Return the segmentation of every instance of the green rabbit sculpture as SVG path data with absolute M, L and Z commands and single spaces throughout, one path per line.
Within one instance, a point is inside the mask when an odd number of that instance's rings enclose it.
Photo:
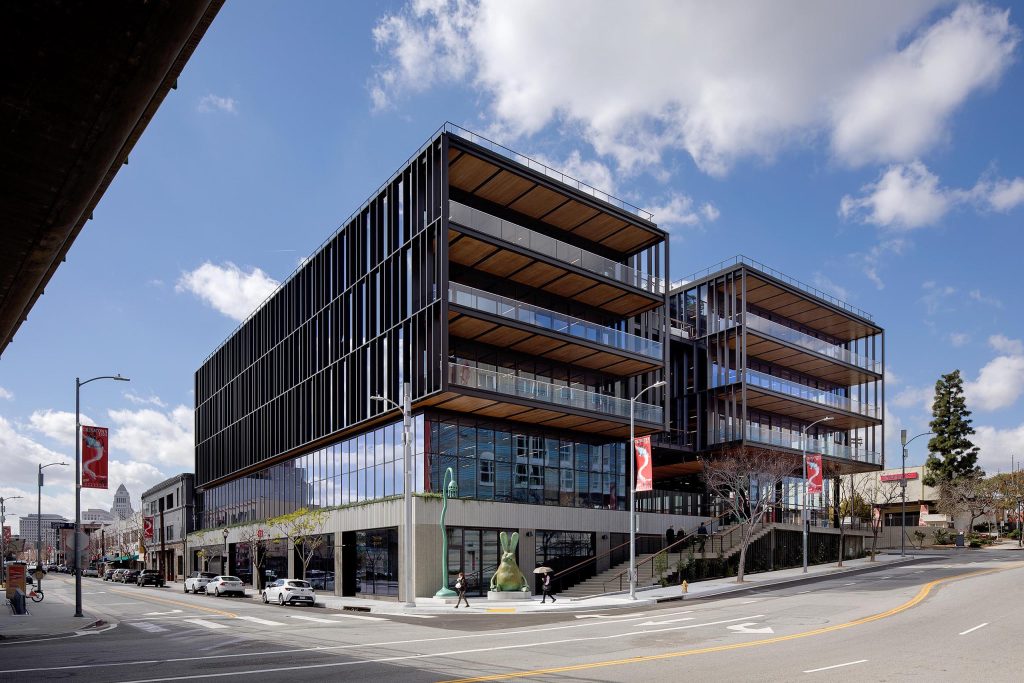
M 518 532 L 513 532 L 510 540 L 506 532 L 501 532 L 499 536 L 502 548 L 502 555 L 500 565 L 490 579 L 490 591 L 529 591 L 528 584 L 516 562 L 515 553 L 519 538 Z

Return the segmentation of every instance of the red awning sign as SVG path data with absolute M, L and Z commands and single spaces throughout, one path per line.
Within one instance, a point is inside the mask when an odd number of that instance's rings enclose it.
M 911 472 L 906 472 L 905 475 L 900 473 L 888 474 L 884 474 L 880 475 L 880 481 L 884 482 L 899 481 L 903 479 L 910 480 L 918 479 L 919 473 L 915 471 Z

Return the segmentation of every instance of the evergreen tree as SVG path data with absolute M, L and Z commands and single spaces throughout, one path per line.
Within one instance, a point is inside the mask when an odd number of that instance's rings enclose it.
M 967 438 L 975 433 L 963 392 L 963 385 L 959 369 L 940 377 L 935 386 L 935 396 L 932 408 L 933 418 L 929 426 L 934 435 L 928 442 L 929 456 L 926 463 L 927 471 L 923 481 L 930 486 L 941 486 L 961 477 L 974 477 L 982 474 L 976 464 L 979 449 Z

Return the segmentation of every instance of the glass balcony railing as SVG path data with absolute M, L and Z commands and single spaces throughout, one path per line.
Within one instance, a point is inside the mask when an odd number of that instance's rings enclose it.
M 852 461 L 877 465 L 881 463 L 881 455 L 877 452 L 854 448 L 827 440 L 810 437 L 806 441 L 806 450 L 808 454 L 820 454 Z M 782 447 L 798 451 L 802 448 L 802 433 L 793 431 L 765 428 L 750 423 L 745 431 L 746 441 L 762 444 Z M 709 443 L 722 443 L 740 438 L 738 433 L 728 434 L 724 428 L 712 429 L 708 433 Z
M 882 414 L 878 407 L 823 390 L 811 387 L 756 371 L 748 370 L 746 374 L 746 380 L 748 385 L 759 387 L 778 393 L 782 393 L 808 401 L 832 407 L 841 410 L 880 419 Z
M 618 349 L 642 355 L 660 361 L 663 357 L 663 345 L 658 342 L 532 305 L 457 283 L 451 282 L 449 286 L 449 302 L 477 310 Z
M 572 387 L 559 385 L 506 373 L 478 368 L 463 364 L 449 362 L 449 384 L 478 389 L 560 406 L 565 406 L 628 420 L 630 414 L 630 400 L 609 396 Z M 656 405 L 634 402 L 634 416 L 637 421 L 659 424 L 663 422 L 663 408 Z
M 665 290 L 665 281 L 625 265 L 550 237 L 450 199 L 449 217 L 452 221 L 512 244 L 518 245 L 571 265 L 576 266 L 632 287 L 656 294 L 663 294 Z
M 749 328 L 758 331 L 817 353 L 877 373 L 881 372 L 881 362 L 852 352 L 846 349 L 753 314 L 746 313 L 746 322 Z

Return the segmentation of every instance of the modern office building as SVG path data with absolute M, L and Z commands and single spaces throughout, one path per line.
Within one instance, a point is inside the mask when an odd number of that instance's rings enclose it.
M 167 580 L 173 580 L 187 573 L 185 564 L 186 550 L 185 541 L 187 534 L 195 530 L 194 497 L 194 474 L 182 473 L 169 478 L 146 491 L 142 496 L 142 515 L 153 519 L 153 538 L 145 540 L 145 562 L 147 568 L 161 570 Z
M 252 544 L 262 544 L 266 567 L 295 575 L 300 565 L 271 519 L 304 507 L 330 510 L 323 531 L 328 541 L 307 568 L 329 590 L 348 595 L 401 597 L 398 578 L 406 561 L 413 565 L 415 596 L 431 596 L 458 571 L 466 572 L 472 591 L 482 592 L 499 561 L 499 531 L 519 531 L 519 566 L 565 568 L 593 556 L 592 574 L 624 560 L 628 535 L 629 458 L 626 449 L 632 412 L 636 435 L 656 435 L 655 490 L 638 497 L 640 542 L 658 543 L 668 526 L 693 530 L 713 509 L 699 482 L 699 460 L 748 442 L 769 445 L 787 457 L 799 454 L 801 429 L 822 414 L 836 417 L 829 430 L 814 430 L 808 446 L 824 452 L 837 471 L 876 467 L 881 458 L 881 330 L 865 315 L 744 259 L 670 289 L 666 284 L 670 241 L 648 213 L 451 124 L 446 124 L 205 361 L 195 374 L 196 486 L 201 495 L 200 530 L 190 542 L 206 559 L 227 553 L 229 572 L 252 573 Z M 411 386 L 413 482 L 412 548 L 404 547 L 402 415 L 388 400 L 400 404 L 405 383 Z M 446 510 L 449 578 L 441 576 L 439 516 L 449 468 L 458 491 Z M 662 379 L 670 391 L 657 387 L 630 401 Z
M 884 332 L 869 314 L 753 260 L 740 256 L 673 283 L 670 294 L 671 344 L 670 430 L 657 438 L 654 478 L 667 488 L 700 490 L 701 460 L 739 448 L 765 449 L 796 462 L 797 478 L 789 479 L 776 494 L 782 519 L 799 520 L 786 511 L 798 514 L 802 498 L 799 460 L 803 452 L 821 454 L 826 477 L 881 469 L 884 462 Z M 809 500 L 814 519 L 827 508 L 829 492 L 827 486 L 821 498 Z
M 44 513 L 40 516 L 34 513 L 19 517 L 19 536 L 26 540 L 26 549 L 31 548 L 33 553 L 38 539 L 41 538 L 43 560 L 49 561 L 56 556 L 59 550 L 58 531 L 50 525 L 54 523 L 67 523 L 69 520 L 60 515 Z
M 103 525 L 111 523 L 115 520 L 112 513 L 103 509 L 90 508 L 81 512 L 81 516 L 83 524 L 96 524 Z

